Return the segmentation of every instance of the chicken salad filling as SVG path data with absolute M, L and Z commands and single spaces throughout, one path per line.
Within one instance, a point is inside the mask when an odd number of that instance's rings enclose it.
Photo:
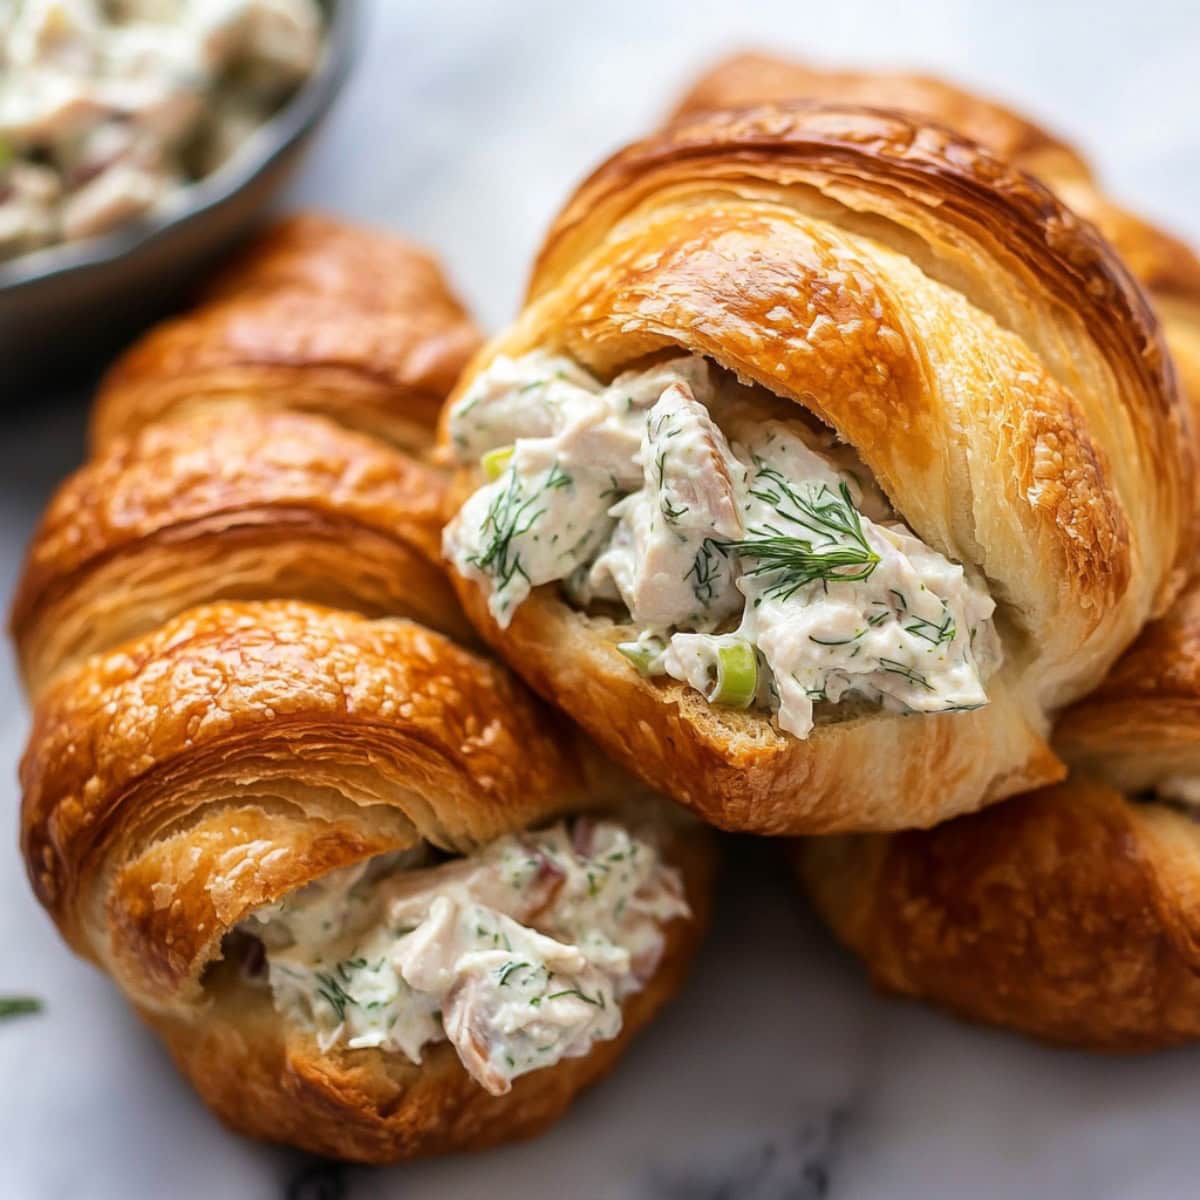
M 533 588 L 556 581 L 576 607 L 608 607 L 637 632 L 619 648 L 641 674 L 679 679 L 716 704 L 771 712 L 780 729 L 803 739 L 829 707 L 855 700 L 900 713 L 966 711 L 988 703 L 984 683 L 1003 659 L 991 599 L 980 577 L 922 542 L 903 524 L 852 449 L 762 389 L 747 386 L 700 356 L 679 357 L 619 376 L 607 386 L 568 358 L 536 351 L 517 359 L 500 356 L 474 380 L 449 413 L 449 433 L 459 462 L 480 462 L 489 481 L 469 498 L 444 533 L 444 553 L 459 573 L 483 585 L 493 617 L 504 628 Z
M 466 1069 L 490 1094 L 506 1094 L 517 1076 L 586 1054 L 596 1042 L 615 1038 L 622 1028 L 622 1001 L 645 986 L 661 961 L 668 922 L 690 915 L 679 872 L 664 863 L 653 834 L 612 821 L 581 817 L 539 830 L 504 836 L 468 857 L 422 866 L 421 852 L 384 856 L 332 873 L 248 917 L 235 932 L 258 950 L 247 976 L 269 986 L 277 1011 L 314 1034 L 323 1051 L 340 1044 L 351 1050 L 375 1047 L 420 1063 L 425 1045 L 449 1040 Z
M 322 14 L 317 0 L 0 0 L 0 261 L 52 243 L 96 236 L 159 206 L 188 182 L 209 174 L 229 159 L 318 65 L 322 44 Z

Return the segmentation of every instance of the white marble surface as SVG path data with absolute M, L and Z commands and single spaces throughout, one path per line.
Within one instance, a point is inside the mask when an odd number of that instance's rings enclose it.
M 768 845 L 732 842 L 716 930 L 688 990 L 607 1081 L 541 1142 L 479 1156 L 391 1170 L 310 1174 L 306 1159 L 232 1139 L 211 1120 L 103 978 L 69 956 L 29 895 L 10 832 L 0 844 L 0 992 L 34 991 L 47 999 L 46 1013 L 0 1025 L 0 1196 L 3 1200 L 320 1198 L 687 1200 L 941 1200 L 1051 1197 L 1057 1200 L 1177 1200 L 1197 1194 L 1200 1145 L 1193 1128 L 1200 1089 L 1200 1048 L 1123 1061 L 1051 1050 L 871 993 L 858 970 L 807 916 Z M 569 185 L 603 153 L 656 117 L 688 74 L 721 49 L 747 45 L 789 48 L 832 60 L 913 65 L 948 72 L 1021 103 L 1091 151 L 1117 194 L 1200 241 L 1200 11 L 1188 0 L 1123 3 L 809 3 L 798 0 L 573 3 L 379 0 L 371 11 L 360 69 L 289 198 L 395 227 L 435 245 L 484 319 L 495 326 L 512 311 L 540 230 Z M 76 461 L 81 443 L 82 407 L 24 398 L 0 442 L 0 582 L 10 587 L 20 546 L 52 483 Z M 0 664 L 0 805 L 11 832 L 17 820 L 13 765 L 25 730 L 7 648 Z

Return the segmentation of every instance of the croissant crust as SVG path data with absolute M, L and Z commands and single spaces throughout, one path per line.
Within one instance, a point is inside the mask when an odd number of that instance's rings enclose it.
M 877 985 L 924 998 L 972 1019 L 1008 1026 L 1046 1039 L 1115 1050 L 1151 1049 L 1200 1036 L 1200 842 L 1193 819 L 1161 804 L 1137 804 L 1099 780 L 1077 773 L 1066 783 L 920 833 L 813 841 L 799 851 L 802 875 L 819 910 L 842 940 L 865 960 Z
M 150 629 L 194 604 L 218 599 L 301 598 L 374 615 L 406 615 L 463 639 L 470 635 L 440 565 L 440 534 L 445 485 L 443 475 L 387 446 L 312 415 L 259 410 L 247 405 L 200 410 L 116 439 L 60 487 L 35 533 L 13 605 L 12 626 L 28 687 L 34 692 L 63 667 Z
M 1165 617 L 1149 625 L 1092 694 L 1067 709 L 1055 730 L 1054 746 L 1072 765 L 1072 776 L 1061 784 L 925 831 L 796 842 L 794 855 L 811 897 L 840 938 L 862 956 L 879 986 L 936 1002 L 964 1016 L 1069 1043 L 1111 1049 L 1147 1049 L 1200 1036 L 1197 947 L 1200 943 L 1200 832 L 1186 807 L 1155 800 L 1153 791 L 1173 776 L 1200 776 L 1200 589 L 1193 584 Z M 1200 399 L 1200 260 L 1178 240 L 1115 205 L 1102 193 L 1085 161 L 1068 146 L 1017 114 L 937 80 L 888 72 L 829 71 L 760 54 L 727 59 L 697 83 L 676 112 L 685 115 L 698 109 L 804 95 L 901 107 L 962 131 L 1037 176 L 1104 233 L 1151 295 L 1189 396 Z
M 448 285 L 436 261 L 423 250 L 394 236 L 358 229 L 313 213 L 287 218 L 216 281 L 206 302 L 183 316 L 160 324 L 117 361 L 102 383 L 92 414 L 91 437 L 93 448 L 168 415 L 232 398 L 251 398 L 258 408 L 316 412 L 405 448 L 420 448 L 428 442 L 442 400 L 480 340 L 477 330 Z
M 355 1159 L 385 1161 L 530 1135 L 558 1116 L 577 1090 L 608 1070 L 632 1035 L 677 988 L 703 928 L 712 858 L 699 831 L 666 833 L 665 856 L 684 870 L 693 918 L 668 925 L 665 958 L 643 990 L 628 1000 L 621 1037 L 519 1081 L 503 1100 L 484 1093 L 445 1046 L 434 1046 L 419 1066 L 379 1052 L 320 1051 L 311 1034 L 282 1020 L 265 990 L 242 983 L 236 964 L 219 962 L 223 937 L 251 911 L 334 869 L 423 840 L 460 852 L 574 809 L 603 809 L 629 797 L 627 784 L 598 777 L 606 769 L 495 666 L 406 620 L 373 620 L 293 602 L 212 605 L 192 610 L 152 633 L 66 672 L 42 695 L 23 768 L 23 849 L 36 892 L 74 948 L 112 973 L 216 1112 L 242 1132 Z
M 1101 190 L 1087 163 L 1073 147 L 1017 112 L 936 78 L 902 72 L 834 70 L 761 53 L 742 53 L 725 58 L 698 79 L 673 112 L 677 119 L 704 109 L 734 107 L 803 97 L 900 109 L 940 124 L 976 141 L 988 151 L 1037 177 L 1074 211 L 1096 225 L 1134 275 L 1150 293 L 1188 395 L 1200 397 L 1200 260 L 1184 242 L 1113 203 Z
M 1200 587 L 1193 585 L 1169 616 L 1149 626 L 1096 692 L 1068 710 L 1056 731 L 1056 745 L 1074 766 L 1067 782 L 921 833 L 813 841 L 795 846 L 801 874 L 817 906 L 841 939 L 862 956 L 880 986 L 926 998 L 972 1018 L 1075 1044 L 1118 1049 L 1146 1049 L 1200 1037 L 1200 829 L 1192 812 L 1154 799 L 1152 790 L 1173 775 L 1200 778 Z

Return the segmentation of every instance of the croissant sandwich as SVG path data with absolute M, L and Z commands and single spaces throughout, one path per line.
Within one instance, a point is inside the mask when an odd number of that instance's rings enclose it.
M 689 115 L 603 164 L 564 207 L 537 260 L 524 312 L 468 367 L 441 420 L 440 453 L 458 463 L 444 548 L 466 613 L 507 662 L 647 782 L 721 827 L 780 835 L 927 825 L 1064 776 L 1045 738 L 1054 713 L 1095 686 L 1148 618 L 1163 613 L 1180 589 L 1189 548 L 1194 482 L 1188 423 L 1173 367 L 1146 299 L 1109 245 L 1043 187 L 972 142 L 919 119 L 852 107 L 783 103 Z
M 201 403 L 181 390 L 146 422 L 142 400 L 173 381 L 175 358 L 164 352 L 155 378 L 154 331 L 109 377 L 95 455 L 57 494 L 31 546 L 12 621 L 20 659 L 36 708 L 22 769 L 22 846 L 34 889 L 72 948 L 110 974 L 215 1112 L 238 1132 L 375 1163 L 483 1145 L 537 1133 L 616 1060 L 628 1040 L 678 988 L 706 915 L 712 851 L 694 823 L 626 779 L 499 667 L 448 638 L 467 629 L 438 564 L 444 476 L 396 447 L 387 430 L 430 431 L 429 417 L 397 390 L 369 415 L 382 436 L 365 436 L 366 415 L 343 397 L 318 416 L 336 348 L 327 345 L 306 391 L 298 353 L 290 370 L 303 404 L 275 389 L 268 324 L 257 325 L 258 361 L 223 399 L 224 365 L 192 375 Z M 338 279 L 338 244 L 365 260 L 393 252 L 390 240 L 303 218 L 277 231 L 230 275 L 240 286 L 166 327 L 199 362 L 217 362 L 228 346 L 242 299 L 257 322 L 270 288 Z M 137 399 L 122 397 L 131 362 L 137 364 Z M 298 231 L 328 230 L 314 245 Z M 425 354 L 416 337 L 404 353 Z
M 1145 1049 L 1199 1037 L 1200 847 L 1195 816 L 1200 790 L 1200 582 L 1195 580 L 1166 617 L 1149 626 L 1094 693 L 1068 709 L 1055 729 L 1055 747 L 1073 766 L 1068 781 L 930 831 L 798 842 L 796 855 L 810 893 L 841 938 L 863 956 L 879 985 L 935 1001 L 961 1014 L 1059 1041 L 1110 1049 Z M 1187 246 L 1109 201 L 1078 154 L 1019 115 L 936 80 L 897 74 L 818 70 L 761 55 L 743 55 L 724 62 L 698 83 L 679 111 L 787 96 L 821 96 L 907 108 L 962 130 L 1041 178 L 1104 231 L 1149 292 L 1189 396 L 1200 399 L 1200 262 Z

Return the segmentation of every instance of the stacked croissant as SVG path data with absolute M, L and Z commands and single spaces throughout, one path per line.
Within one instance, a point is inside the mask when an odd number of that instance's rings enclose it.
M 153 330 L 109 371 L 93 410 L 91 459 L 59 489 L 33 539 L 11 621 L 35 720 L 22 766 L 24 855 L 35 891 L 72 947 L 111 975 L 215 1112 L 239 1132 L 376 1163 L 525 1137 L 552 1122 L 680 986 L 708 912 L 714 848 L 704 826 L 783 837 L 816 906 L 883 984 L 987 1021 L 1078 1044 L 1147 1048 L 1200 1035 L 1200 600 L 1194 424 L 1184 396 L 1200 396 L 1200 265 L 1187 249 L 1106 200 L 1076 153 L 1010 112 L 930 79 L 824 71 L 743 55 L 702 78 L 666 127 L 606 161 L 567 201 L 545 240 L 518 320 L 485 347 L 431 258 L 406 242 L 309 215 L 284 220 L 216 279 L 195 309 Z

